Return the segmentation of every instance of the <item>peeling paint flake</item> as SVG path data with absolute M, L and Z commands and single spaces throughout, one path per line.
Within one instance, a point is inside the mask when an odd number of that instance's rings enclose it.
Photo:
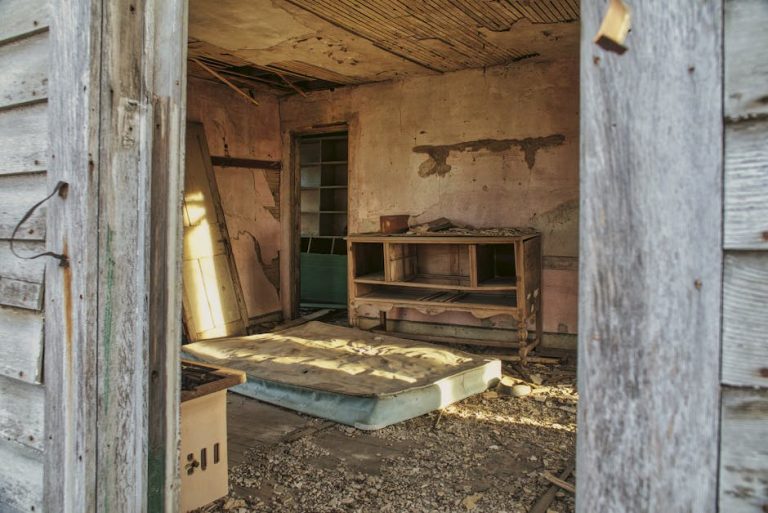
M 548 136 L 519 139 L 484 139 L 464 142 L 448 145 L 420 145 L 413 148 L 413 152 L 427 154 L 428 158 L 419 167 L 419 176 L 425 178 L 432 175 L 444 176 L 451 170 L 451 166 L 446 162 L 451 151 L 462 152 L 468 151 L 475 152 L 484 150 L 492 152 L 500 152 L 507 151 L 514 147 L 518 148 L 523 151 L 528 168 L 532 170 L 535 163 L 536 152 L 543 148 L 562 145 L 565 140 L 565 136 L 561 134 L 553 134 Z

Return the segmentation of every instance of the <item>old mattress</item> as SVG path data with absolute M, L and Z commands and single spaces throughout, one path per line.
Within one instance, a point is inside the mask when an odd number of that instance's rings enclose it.
M 485 390 L 501 378 L 501 363 L 497 360 L 485 358 L 430 344 L 317 322 L 311 322 L 284 331 L 241 337 L 207 340 L 183 346 L 182 357 L 244 371 L 247 377 L 246 383 L 233 387 L 232 391 L 270 403 L 363 429 L 376 429 L 424 414 Z

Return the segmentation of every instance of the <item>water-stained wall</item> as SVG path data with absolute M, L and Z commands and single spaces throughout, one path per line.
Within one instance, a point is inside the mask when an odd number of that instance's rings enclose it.
M 578 55 L 567 61 L 518 63 L 510 66 L 457 72 L 313 93 L 306 98 L 295 95 L 280 101 L 280 113 L 283 132 L 341 122 L 350 123 L 350 232 L 377 231 L 381 214 L 410 214 L 414 223 L 442 217 L 478 227 L 501 226 L 534 226 L 542 232 L 545 260 L 543 299 L 546 333 L 576 333 L 579 181 L 579 124 Z
M 253 318 L 281 311 L 279 270 L 281 225 L 279 209 L 280 171 L 250 167 L 231 167 L 213 166 L 238 273 L 249 317 Z M 268 95 L 257 95 L 260 106 L 254 106 L 224 85 L 193 78 L 188 81 L 187 116 L 189 120 L 203 123 L 211 156 L 253 160 L 279 161 L 282 153 L 277 97 Z

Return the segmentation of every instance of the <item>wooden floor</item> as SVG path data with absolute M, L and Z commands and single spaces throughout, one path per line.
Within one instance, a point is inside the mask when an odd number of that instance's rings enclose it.
M 333 457 L 340 460 L 363 462 L 380 459 L 382 454 L 391 455 L 398 452 L 407 453 L 410 447 L 394 447 L 392 442 L 384 439 L 368 438 L 364 442 L 351 443 L 350 439 L 337 431 L 327 429 L 337 424 L 330 421 L 323 421 L 229 392 L 227 400 L 229 462 L 230 469 L 247 461 L 249 449 L 262 450 L 281 443 L 297 440 L 305 436 L 312 436 L 315 443 L 332 451 Z M 374 469 L 362 464 L 361 471 Z

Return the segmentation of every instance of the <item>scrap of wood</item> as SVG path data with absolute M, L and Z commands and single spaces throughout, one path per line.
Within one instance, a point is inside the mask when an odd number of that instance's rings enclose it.
M 405 332 L 397 332 L 395 335 L 401 338 L 429 342 L 446 344 L 504 348 L 509 348 L 513 347 L 510 342 L 490 340 L 479 340 L 471 338 L 464 338 L 448 336 L 441 336 L 420 334 Z M 373 327 L 370 331 L 393 336 L 393 332 L 387 332 Z
M 558 489 L 558 487 L 553 484 L 549 488 L 539 499 L 529 511 L 529 513 L 546 513 L 549 506 L 554 499 Z M 572 461 L 568 466 L 559 476 L 559 479 L 564 480 L 568 478 L 575 468 L 575 464 Z
M 211 162 L 213 166 L 223 167 L 247 168 L 281 170 L 282 169 L 282 165 L 281 161 L 276 161 L 242 158 L 238 158 L 219 156 L 211 156 Z
M 611 0 L 598 32 L 593 41 L 604 49 L 619 54 L 626 52 L 627 48 L 624 44 L 628 33 L 630 29 L 631 19 L 631 15 L 629 7 L 621 0 Z
M 547 364 L 559 364 L 561 359 L 548 357 L 531 356 L 527 356 L 526 361 L 530 363 Z M 503 361 L 514 362 L 521 362 L 521 357 L 517 355 L 488 354 L 481 354 L 478 356 L 481 356 L 498 359 Z
M 280 439 L 280 443 L 290 443 L 305 437 L 320 432 L 337 424 L 331 421 L 325 421 L 317 425 L 309 426 L 298 428 L 286 434 Z
M 444 230 L 451 228 L 455 226 L 449 219 L 442 217 L 426 223 L 422 223 L 411 227 L 410 231 L 415 233 L 436 232 Z
M 256 106 L 260 105 L 258 101 L 253 98 L 248 94 L 236 85 L 230 81 L 222 75 L 205 64 L 199 59 L 194 57 L 193 57 L 189 58 L 201 67 L 206 71 L 232 89 L 240 95 Z
M 575 486 L 568 482 L 555 476 L 550 473 L 545 471 L 541 474 L 546 480 L 555 485 L 571 493 L 575 494 Z
M 304 324 L 314 320 L 318 320 L 330 314 L 336 310 L 330 309 L 322 309 L 292 320 L 287 321 L 277 326 L 270 331 L 274 332 L 283 331 L 283 330 Z
M 301 89 L 293 83 L 287 79 L 288 78 L 281 73 L 275 70 L 271 70 L 275 74 L 282 80 L 290 87 L 300 94 L 302 96 L 307 98 L 307 94 Z

